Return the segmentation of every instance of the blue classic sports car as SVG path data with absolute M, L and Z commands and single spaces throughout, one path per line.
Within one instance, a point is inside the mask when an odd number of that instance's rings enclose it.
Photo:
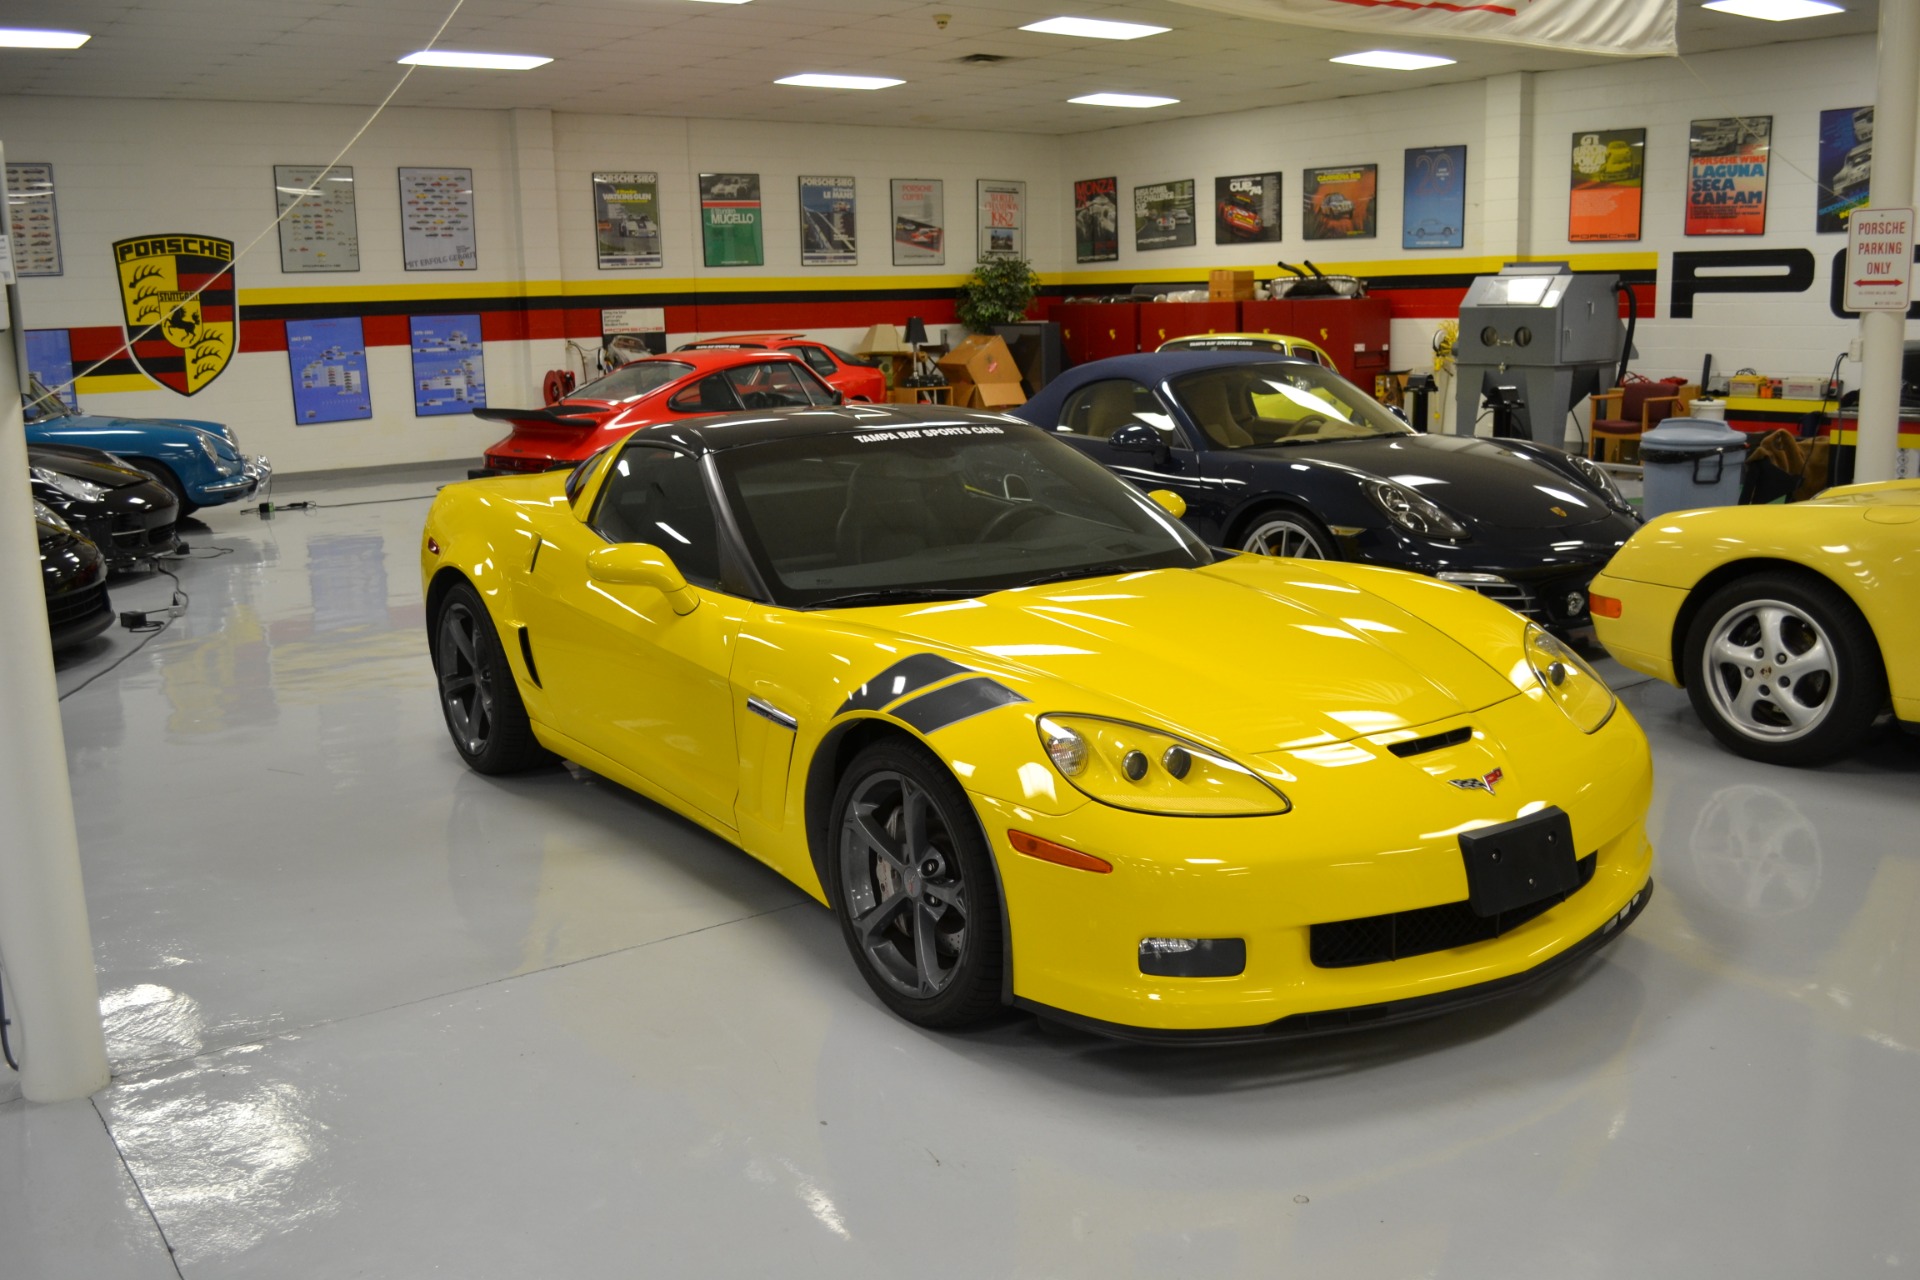
M 1266 351 L 1162 351 L 1113 358 L 1071 368 L 1013 414 L 1049 429 L 1142 490 L 1171 489 L 1187 502 L 1185 521 L 1209 543 L 1258 553 L 1360 561 L 1422 572 L 1476 590 L 1550 627 L 1587 625 L 1587 583 L 1640 524 L 1604 469 L 1582 457 L 1530 441 L 1420 434 L 1333 370 Z
M 26 395 L 26 438 L 30 445 L 78 445 L 111 453 L 128 465 L 152 475 L 176 497 L 182 517 L 198 509 L 247 499 L 268 483 L 272 472 L 268 458 L 241 454 L 232 429 L 212 421 L 133 418 L 77 413 L 53 395 L 35 378 Z

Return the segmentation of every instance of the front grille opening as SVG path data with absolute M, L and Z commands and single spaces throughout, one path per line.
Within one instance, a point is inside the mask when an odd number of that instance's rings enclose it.
M 1451 730 L 1393 744 L 1387 748 L 1396 757 L 1406 758 L 1465 743 L 1472 738 L 1471 727 L 1462 726 Z
M 1489 917 L 1478 916 L 1466 901 L 1377 916 L 1311 925 L 1310 933 L 1310 960 L 1315 967 L 1334 968 L 1382 963 L 1491 940 L 1533 919 L 1567 899 L 1590 882 L 1596 870 L 1597 854 L 1589 854 L 1577 862 L 1577 881 L 1574 890 Z
M 78 589 L 47 599 L 47 608 L 50 624 L 57 626 L 87 618 L 106 608 L 106 589 L 104 583 Z

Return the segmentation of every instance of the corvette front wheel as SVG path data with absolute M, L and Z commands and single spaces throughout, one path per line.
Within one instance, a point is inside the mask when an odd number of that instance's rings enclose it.
M 952 777 L 921 750 L 904 742 L 884 742 L 862 751 L 838 783 L 831 813 L 833 894 L 849 949 L 866 982 L 889 1008 L 911 1022 L 928 1027 L 958 1027 L 982 1021 L 999 1010 L 1003 959 L 998 891 L 989 853 L 966 795 Z
M 453 587 L 440 602 L 430 629 L 432 655 L 443 714 L 452 739 L 467 765 L 484 774 L 503 774 L 521 771 L 552 758 L 534 737 L 511 670 L 485 606 L 471 586 L 462 583 Z

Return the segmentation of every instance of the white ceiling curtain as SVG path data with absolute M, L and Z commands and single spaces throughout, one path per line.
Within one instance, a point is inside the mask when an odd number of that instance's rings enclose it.
M 1174 0 L 1180 4 L 1214 12 L 1290 24 L 1368 33 L 1382 39 L 1415 37 L 1472 40 L 1637 57 L 1677 54 L 1675 0 L 1494 0 L 1490 3 L 1441 3 L 1430 0 Z

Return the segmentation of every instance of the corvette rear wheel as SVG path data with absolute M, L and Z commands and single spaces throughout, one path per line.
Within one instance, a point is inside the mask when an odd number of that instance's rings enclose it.
M 978 1022 L 999 1011 L 1002 947 L 998 893 L 989 853 L 966 795 L 943 767 L 910 744 L 889 742 L 872 747 L 858 755 L 836 788 L 831 819 L 835 898 L 847 944 L 864 979 L 887 1006 L 908 1020 L 926 1027 L 957 1027 Z
M 430 632 L 441 706 L 450 735 L 466 763 L 480 773 L 495 775 L 519 772 L 552 758 L 534 737 L 511 670 L 482 601 L 471 587 L 463 583 L 452 588 L 440 603 Z
M 1242 550 L 1256 554 L 1316 559 L 1337 559 L 1333 537 L 1318 521 L 1303 513 L 1287 510 L 1276 510 L 1257 515 L 1250 523 L 1241 541 Z
M 1871 629 L 1843 593 L 1829 583 L 1798 575 L 1762 574 L 1732 582 L 1706 599 L 1688 630 L 1684 658 L 1687 690 L 1698 717 L 1725 746 L 1749 758 L 1785 766 L 1818 763 L 1846 752 L 1860 740 L 1886 702 L 1886 681 Z

